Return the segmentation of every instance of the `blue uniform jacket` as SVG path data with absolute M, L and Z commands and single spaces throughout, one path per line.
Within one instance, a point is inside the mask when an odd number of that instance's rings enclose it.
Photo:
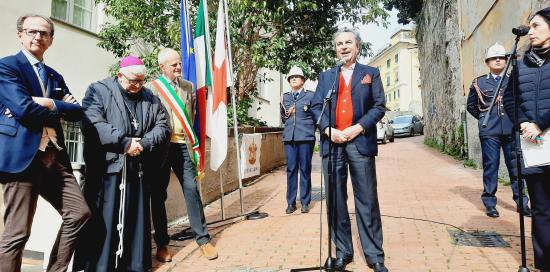
M 32 101 L 32 96 L 41 97 L 43 96 L 39 80 L 31 64 L 23 53 L 19 52 L 18 54 L 0 59 L 0 173 L 20 173 L 28 167 L 37 153 L 44 126 L 52 127 L 56 130 L 58 143 L 61 147 L 65 147 L 63 133 L 60 121 L 61 117 L 68 121 L 79 121 L 84 115 L 80 105 L 61 101 L 64 96 L 70 93 L 64 81 L 63 77 L 51 68 L 46 65 L 49 97 L 54 100 L 56 110 L 52 111 Z M 11 118 L 4 114 L 7 107 L 13 115 Z M 65 151 L 65 162 L 70 167 L 67 154 Z
M 292 91 L 283 94 L 281 113 L 281 118 L 284 124 L 283 141 L 315 141 L 315 129 L 312 110 L 311 112 L 311 101 L 314 95 L 314 92 L 303 89 L 295 100 Z M 294 106 L 296 111 L 293 115 L 287 116 L 285 111 Z
M 385 115 L 385 98 L 379 70 L 373 67 L 357 63 L 352 74 L 352 91 L 353 117 L 352 125 L 359 124 L 363 127 L 364 132 L 352 140 L 356 145 L 359 152 L 365 156 L 376 156 L 378 151 L 377 144 L 377 133 L 376 124 Z M 335 128 L 336 110 L 336 103 L 338 96 L 338 77 L 337 68 L 334 67 L 320 74 L 316 91 L 312 103 L 312 110 L 314 114 L 314 120 L 317 120 L 321 114 L 324 99 L 336 80 L 335 88 L 336 92 L 332 96 L 331 120 L 328 119 L 328 110 L 325 110 L 319 126 L 321 132 L 326 128 L 330 126 Z M 321 157 L 328 155 L 328 137 L 324 133 L 321 133 Z
M 494 95 L 498 83 L 491 74 L 481 76 L 475 79 L 470 87 L 467 103 L 467 110 L 472 116 L 478 120 L 479 136 L 496 136 L 511 135 L 513 126 L 511 121 L 504 108 L 502 100 L 496 102 L 491 112 L 487 125 L 487 127 L 483 128 L 482 123 L 487 113 L 487 110 Z M 505 76 L 501 88 L 503 91 L 507 87 L 509 80 L 509 76 Z M 476 80 L 479 90 L 474 87 Z

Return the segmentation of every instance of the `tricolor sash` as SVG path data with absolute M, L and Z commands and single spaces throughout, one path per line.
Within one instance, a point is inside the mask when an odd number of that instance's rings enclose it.
M 200 159 L 202 155 L 199 148 L 199 141 L 193 129 L 193 126 L 185 105 L 174 89 L 164 77 L 160 77 L 152 82 L 155 88 L 163 99 L 169 106 L 173 112 L 175 117 L 182 125 L 186 134 L 189 146 L 191 145 L 193 152 L 193 163 L 195 167 L 195 177 L 203 177 L 203 167 L 200 163 Z

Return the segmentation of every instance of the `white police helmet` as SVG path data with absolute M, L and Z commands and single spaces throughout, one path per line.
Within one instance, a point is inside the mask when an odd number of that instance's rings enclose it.
M 497 42 L 488 49 L 485 60 L 486 61 L 491 58 L 498 57 L 505 57 L 506 55 L 506 49 L 501 45 Z
M 287 81 L 290 81 L 290 77 L 295 76 L 300 76 L 305 82 L 305 77 L 303 72 L 302 69 L 297 66 L 293 66 L 290 70 L 287 76 Z

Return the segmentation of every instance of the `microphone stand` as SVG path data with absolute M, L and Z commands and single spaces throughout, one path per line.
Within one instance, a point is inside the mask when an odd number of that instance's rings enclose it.
M 520 128 L 518 118 L 519 102 L 518 81 L 519 75 L 517 67 L 517 45 L 521 37 L 520 35 L 516 35 L 515 42 L 512 51 L 507 60 L 507 64 L 504 71 L 505 76 L 510 66 L 512 66 L 511 80 L 512 92 L 514 99 L 514 139 L 517 175 L 518 188 L 519 192 L 519 212 L 520 234 L 521 260 L 521 265 L 518 270 L 518 272 L 527 272 L 531 271 L 527 267 L 526 263 L 525 232 L 524 215 L 523 198 L 524 190 L 521 166 L 522 152 L 520 142 Z M 488 119 L 500 90 L 504 77 L 501 78 L 498 84 L 487 113 L 482 123 L 482 127 L 487 127 Z
M 323 267 L 314 267 L 299 269 L 291 269 L 290 272 L 312 271 L 316 270 L 323 271 L 336 271 L 334 265 L 334 259 L 332 256 L 332 236 L 333 224 L 336 214 L 334 209 L 334 205 L 336 196 L 335 191 L 335 186 L 333 180 L 333 146 L 331 138 L 332 132 L 332 98 L 336 91 L 335 89 L 336 83 L 339 77 L 340 71 L 342 64 L 336 66 L 337 68 L 336 74 L 331 88 L 327 93 L 323 101 L 323 106 L 315 126 L 319 127 L 320 123 L 323 118 L 324 112 L 328 109 L 328 117 L 329 121 L 328 132 L 328 143 L 329 147 L 328 151 L 327 176 L 327 181 L 330 193 L 329 192 L 327 201 L 328 223 L 328 256 Z M 336 230 L 334 230 L 334 234 L 337 235 Z M 322 136 L 323 131 L 320 131 Z
M 333 224 L 335 217 L 334 202 L 335 204 L 335 188 L 333 176 L 333 158 L 332 151 L 333 153 L 332 134 L 332 97 L 336 91 L 335 90 L 336 82 L 339 76 L 340 72 L 340 66 L 337 67 L 336 75 L 331 88 L 328 92 L 323 102 L 323 106 L 321 113 L 317 122 L 318 127 L 325 111 L 328 106 L 328 117 L 329 121 L 328 132 L 328 143 L 329 147 L 328 150 L 327 177 L 328 189 L 331 194 L 327 194 L 328 198 L 327 200 L 328 224 L 328 256 L 325 262 L 324 267 L 325 271 L 334 271 L 334 259 L 332 256 L 332 238 Z M 334 230 L 334 234 L 336 235 L 336 230 Z

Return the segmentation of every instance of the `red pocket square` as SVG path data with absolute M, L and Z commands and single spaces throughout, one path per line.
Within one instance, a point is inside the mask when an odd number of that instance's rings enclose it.
M 361 81 L 362 84 L 370 84 L 372 83 L 372 79 L 370 74 L 368 74 L 364 76 Z

